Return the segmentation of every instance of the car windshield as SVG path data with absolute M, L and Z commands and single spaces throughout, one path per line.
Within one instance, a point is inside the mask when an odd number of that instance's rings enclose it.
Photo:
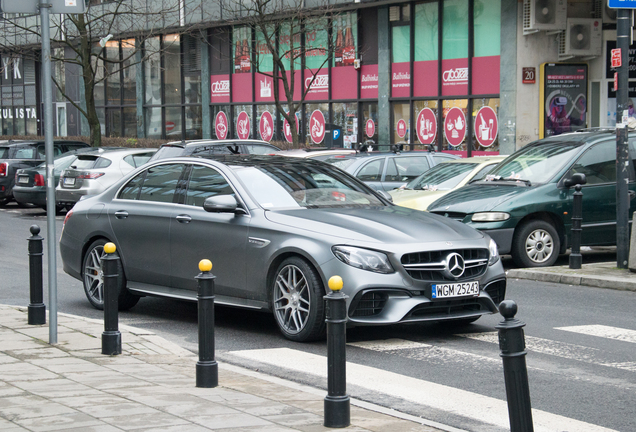
M 552 142 L 544 144 L 524 147 L 511 157 L 507 159 L 496 167 L 485 178 L 486 181 L 513 181 L 530 182 L 531 185 L 546 183 L 569 161 L 580 151 L 580 148 L 583 143 L 561 142 Z
M 268 164 L 253 166 L 233 166 L 234 171 L 260 206 L 266 209 L 299 208 L 352 207 L 385 206 L 383 202 L 371 192 L 354 180 L 327 166 L 303 165 L 296 165 L 288 163 Z
M 433 191 L 440 190 L 450 190 L 457 186 L 461 181 L 465 179 L 478 164 L 474 163 L 441 163 L 429 170 L 406 185 L 405 189 L 422 190 L 429 190 Z
M 160 147 L 158 151 L 154 154 L 151 160 L 155 160 L 179 156 L 183 156 L 184 150 L 182 146 L 176 146 L 166 145 L 161 147 Z

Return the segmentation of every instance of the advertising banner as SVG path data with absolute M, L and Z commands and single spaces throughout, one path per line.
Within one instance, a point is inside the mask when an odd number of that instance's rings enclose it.
M 474 57 L 472 60 L 472 68 L 471 72 L 472 82 L 472 94 L 498 94 L 500 91 L 500 56 L 486 56 L 484 57 Z
M 413 95 L 416 97 L 438 96 L 438 60 L 433 61 L 417 61 L 413 63 L 413 73 L 415 78 L 413 81 Z
M 588 81 L 587 64 L 541 64 L 541 92 L 540 117 L 541 124 L 540 133 L 540 138 L 569 132 L 586 127 L 587 95 Z
M 461 58 L 459 59 L 450 59 L 442 61 L 442 95 L 464 95 L 468 93 L 468 58 Z
M 411 79 L 410 72 L 410 62 L 404 62 L 402 63 L 392 63 L 392 97 L 410 97 L 410 83 Z
M 211 101 L 213 104 L 226 103 L 230 101 L 230 86 L 229 75 L 225 74 L 226 75 L 211 75 Z
M 361 82 L 360 97 L 363 99 L 378 99 L 378 65 L 376 64 L 374 65 L 363 65 L 361 68 Z

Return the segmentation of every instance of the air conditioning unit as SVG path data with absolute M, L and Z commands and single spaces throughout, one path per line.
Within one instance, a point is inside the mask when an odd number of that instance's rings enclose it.
M 617 9 L 611 8 L 608 5 L 608 0 L 595 0 L 593 7 L 593 17 L 602 20 L 603 24 L 616 24 L 617 13 Z
M 559 50 L 558 54 L 559 60 L 566 60 L 575 57 L 596 57 L 602 55 L 602 21 L 598 19 L 578 18 L 569 18 L 567 21 L 567 28 L 559 34 Z
M 540 31 L 557 32 L 566 29 L 567 11 L 567 0 L 524 0 L 523 5 L 523 34 L 526 35 L 536 33 Z

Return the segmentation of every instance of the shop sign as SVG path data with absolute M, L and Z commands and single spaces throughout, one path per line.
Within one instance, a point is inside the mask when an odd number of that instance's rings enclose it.
M 541 114 L 543 118 L 544 127 L 541 138 L 548 136 L 569 132 L 586 127 L 587 91 L 588 83 L 587 64 L 563 64 L 544 64 L 543 82 L 545 99 L 541 103 Z
M 293 138 L 291 133 L 291 129 L 288 121 L 285 119 L 283 123 L 283 130 L 285 138 L 288 143 L 293 143 Z M 299 127 L 298 120 L 296 117 L 296 128 L 297 134 L 299 131 Z
M 463 110 L 457 107 L 452 107 L 446 115 L 444 123 L 444 131 L 446 139 L 451 146 L 456 147 L 460 145 L 463 142 L 466 135 L 466 119 Z
M 261 139 L 268 142 L 272 139 L 273 135 L 273 120 L 272 116 L 268 110 L 262 113 L 259 125 L 259 132 Z
M 606 79 L 613 79 L 614 72 L 617 72 L 617 67 L 613 66 L 612 61 L 612 54 L 613 50 L 617 48 L 616 41 L 606 41 Z M 629 79 L 636 79 L 636 43 L 631 45 L 628 50 L 628 62 L 627 62 L 629 73 Z
M 361 68 L 361 80 L 360 97 L 363 99 L 378 99 L 378 65 L 363 65 Z
M 319 74 L 313 75 L 318 71 L 307 70 L 305 76 L 304 85 L 304 89 L 307 93 L 308 99 L 328 99 L 329 80 L 329 76 L 327 72 Z
M 320 110 L 314 110 L 310 117 L 310 123 L 309 121 L 310 131 L 310 136 L 312 140 L 315 144 L 319 144 L 323 141 L 325 134 L 325 120 L 324 116 Z
M 400 138 L 404 138 L 406 135 L 407 126 L 405 120 L 401 119 L 397 122 L 396 129 L 397 134 Z
M 442 71 L 441 75 L 442 93 L 444 95 L 462 95 L 468 93 L 468 81 L 469 77 L 468 70 L 468 59 L 465 58 L 442 60 Z
M 37 119 L 37 113 L 35 107 L 22 107 L 20 108 L 2 108 L 0 111 L 0 119 Z
M 611 66 L 612 68 L 616 68 L 621 67 L 622 63 L 621 52 L 621 48 L 611 49 Z
M 417 119 L 417 129 L 416 129 L 418 138 L 421 144 L 430 144 L 434 143 L 437 131 L 437 121 L 435 113 L 429 108 L 423 108 L 419 113 Z
M 496 141 L 498 130 L 498 125 L 497 116 L 494 110 L 489 106 L 484 106 L 479 110 L 475 119 L 475 134 L 477 140 L 482 147 L 489 147 Z
M 365 128 L 365 132 L 367 136 L 367 137 L 372 138 L 375 134 L 375 123 L 372 119 L 368 119 L 366 122 Z
M 248 115 L 245 111 L 241 111 L 237 117 L 237 125 L 236 123 L 237 130 L 237 134 L 238 138 L 243 140 L 249 138 L 250 132 L 250 119 Z
M 223 111 L 219 111 L 216 116 L 215 121 L 215 127 L 216 135 L 218 139 L 226 139 L 228 131 L 228 123 L 226 115 Z
M 224 103 L 229 102 L 230 90 L 230 86 L 229 75 L 218 75 L 216 76 L 211 76 L 211 99 L 212 103 Z
M 411 79 L 410 68 L 410 63 L 392 63 L 392 97 L 410 97 L 410 83 Z

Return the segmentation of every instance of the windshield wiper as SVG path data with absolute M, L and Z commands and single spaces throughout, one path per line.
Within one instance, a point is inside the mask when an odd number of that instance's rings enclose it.
M 530 180 L 523 179 L 505 178 L 498 178 L 500 179 L 492 180 L 490 181 L 496 181 L 515 182 L 522 182 L 526 184 L 526 185 L 530 187 L 532 185 Z

